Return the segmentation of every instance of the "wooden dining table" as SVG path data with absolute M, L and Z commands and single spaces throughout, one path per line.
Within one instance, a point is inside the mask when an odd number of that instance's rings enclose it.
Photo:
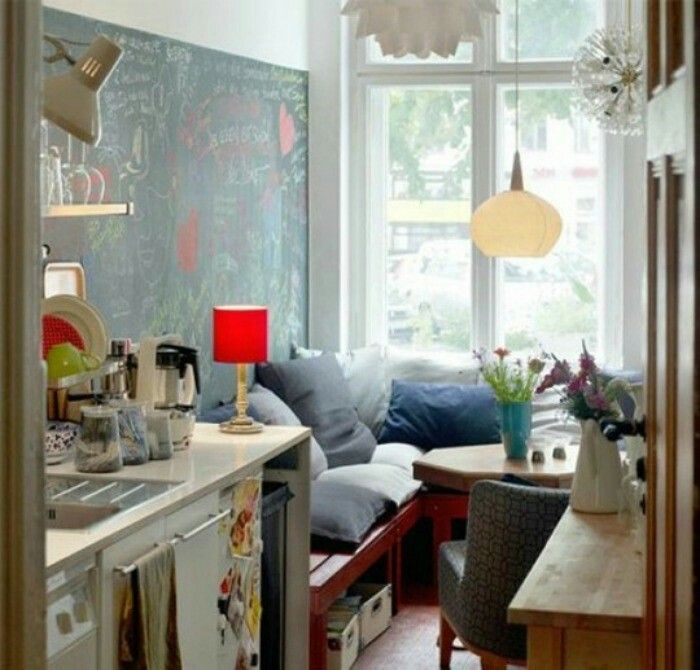
M 533 463 L 531 457 L 521 460 L 507 458 L 503 445 L 499 444 L 435 449 L 428 452 L 413 464 L 413 477 L 428 484 L 468 493 L 472 485 L 481 480 L 500 480 L 506 474 L 514 475 L 541 485 L 556 488 L 569 488 L 572 482 L 578 453 L 578 445 L 570 445 L 565 448 L 566 458 L 562 460 L 553 458 L 553 447 L 544 447 L 545 463 Z

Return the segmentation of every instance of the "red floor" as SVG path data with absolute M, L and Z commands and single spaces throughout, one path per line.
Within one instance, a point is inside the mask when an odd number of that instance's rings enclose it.
M 437 642 L 438 630 L 438 607 L 428 605 L 405 605 L 393 620 L 391 628 L 365 649 L 354 666 L 352 670 L 438 670 L 439 662 Z M 466 651 L 454 651 L 452 659 L 451 670 L 480 670 L 480 662 L 477 657 Z

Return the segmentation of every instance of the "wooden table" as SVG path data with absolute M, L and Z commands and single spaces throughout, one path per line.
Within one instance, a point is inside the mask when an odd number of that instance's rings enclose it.
M 506 458 L 503 446 L 499 444 L 438 449 L 428 452 L 413 464 L 413 477 L 428 484 L 464 492 L 468 492 L 473 484 L 480 480 L 491 479 L 500 480 L 504 474 L 512 474 L 532 481 L 544 486 L 556 488 L 567 488 L 571 486 L 579 447 L 570 445 L 566 449 L 567 460 L 555 460 L 552 456 L 552 448 L 545 449 L 545 463 L 534 465 L 530 459 L 516 460 Z
M 636 670 L 642 667 L 641 652 L 641 638 L 643 587 L 642 556 L 635 552 L 633 535 L 624 521 L 617 515 L 598 515 L 577 513 L 569 509 L 562 518 L 542 553 L 510 604 L 508 618 L 510 622 L 528 626 L 528 670 L 577 670 L 587 668 L 599 670 Z

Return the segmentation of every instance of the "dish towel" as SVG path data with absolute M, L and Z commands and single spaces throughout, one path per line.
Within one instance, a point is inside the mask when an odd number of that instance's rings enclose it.
M 174 547 L 164 542 L 136 561 L 136 570 L 130 575 L 130 583 L 125 593 L 121 611 L 119 637 L 119 656 L 120 668 L 127 670 L 182 670 L 177 625 L 177 609 Z

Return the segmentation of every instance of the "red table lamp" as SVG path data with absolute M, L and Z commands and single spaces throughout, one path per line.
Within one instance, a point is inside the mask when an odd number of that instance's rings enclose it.
M 237 364 L 237 382 L 236 415 L 230 421 L 220 424 L 220 429 L 225 433 L 246 434 L 262 432 L 262 424 L 256 422 L 247 415 L 248 406 L 247 387 L 247 365 L 266 361 L 268 357 L 268 311 L 266 307 L 256 306 L 218 306 L 213 308 L 213 357 L 216 362 Z

